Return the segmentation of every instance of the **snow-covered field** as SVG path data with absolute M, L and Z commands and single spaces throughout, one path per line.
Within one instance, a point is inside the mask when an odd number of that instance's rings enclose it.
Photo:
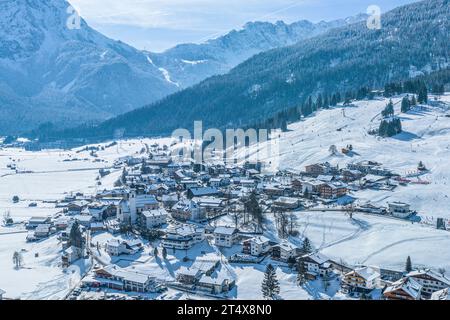
M 280 169 L 304 170 L 305 165 L 327 161 L 342 168 L 348 163 L 369 160 L 380 162 L 385 167 L 403 176 L 416 170 L 419 160 L 423 162 L 431 172 L 420 177 L 424 181 L 431 182 L 427 185 L 419 184 L 400 187 L 393 191 L 364 191 L 354 194 L 363 202 L 370 201 L 375 204 L 385 205 L 389 201 L 400 201 L 410 203 L 412 209 L 417 211 L 422 218 L 441 217 L 450 219 L 450 93 L 440 99 L 447 104 L 440 107 L 418 106 L 406 114 L 400 113 L 400 102 L 402 97 L 393 98 L 396 112 L 401 119 L 404 132 L 392 138 L 383 138 L 367 134 L 370 129 L 377 128 L 380 122 L 380 114 L 389 100 L 384 99 L 377 101 L 357 101 L 354 107 L 337 107 L 330 110 L 319 111 L 314 117 L 309 117 L 300 122 L 289 125 L 289 131 L 280 135 L 280 153 L 265 160 L 280 163 Z M 352 157 L 341 154 L 331 156 L 329 151 L 330 145 L 335 145 L 339 151 L 351 143 L 355 153 Z M 435 98 L 431 97 L 432 104 Z

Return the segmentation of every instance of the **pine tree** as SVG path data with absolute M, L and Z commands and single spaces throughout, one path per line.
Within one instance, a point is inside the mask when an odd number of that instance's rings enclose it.
M 156 248 L 155 246 L 154 252 L 154 256 L 157 257 L 159 253 L 158 250 L 157 246 Z
M 297 284 L 300 286 L 304 285 L 306 282 L 307 281 L 306 276 L 306 270 L 303 262 L 301 261 L 300 260 L 297 264 Z
M 280 286 L 277 278 L 275 269 L 274 268 L 271 264 L 269 264 L 266 269 L 266 270 L 262 284 L 262 293 L 264 298 L 269 299 L 274 299 L 276 295 L 280 293 Z
M 72 225 L 71 230 L 69 236 L 70 245 L 80 249 L 84 248 L 83 247 L 83 237 L 81 233 L 80 228 L 78 221 L 75 221 Z
M 411 101 L 410 105 L 412 106 L 416 106 L 417 104 L 416 96 L 414 95 L 412 95 Z
M 312 251 L 312 246 L 310 241 L 306 236 L 303 242 L 302 248 L 304 253 L 311 253 Z
M 167 251 L 165 247 L 162 249 L 162 256 L 164 260 L 167 258 Z
M 408 96 L 407 96 L 402 99 L 401 108 L 401 112 L 404 113 L 408 112 L 410 109 L 410 101 Z
M 412 264 L 410 256 L 408 256 L 406 262 L 405 267 L 405 271 L 409 273 L 410 272 L 412 271 Z
M 336 106 L 337 104 L 337 99 L 336 94 L 333 94 L 331 99 L 330 104 L 332 106 Z
M 418 102 L 422 104 L 428 102 L 428 91 L 426 86 L 425 83 L 421 82 L 420 85 L 418 92 Z

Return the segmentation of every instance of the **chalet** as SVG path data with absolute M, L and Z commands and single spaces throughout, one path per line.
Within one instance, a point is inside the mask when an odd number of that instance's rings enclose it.
M 149 195 L 158 196 L 162 196 L 163 194 L 167 194 L 169 191 L 169 187 L 164 184 L 153 184 L 147 187 L 147 191 Z
M 114 240 L 109 240 L 106 244 L 106 250 L 110 256 L 118 256 L 124 254 L 131 255 L 135 254 L 141 250 L 143 249 L 143 245 L 141 241 L 137 240 L 132 240 L 128 241 L 124 240 L 112 239 Z
M 218 178 L 213 178 L 209 180 L 209 186 L 215 188 L 217 188 L 221 186 L 222 179 Z
M 302 183 L 303 183 L 300 179 L 296 178 L 295 178 L 293 179 L 292 179 L 291 183 L 294 190 L 298 190 L 296 191 L 302 190 Z
M 364 204 L 359 206 L 358 209 L 359 210 L 363 212 L 375 214 L 385 214 L 386 212 L 385 208 L 380 207 L 373 205 L 370 203 L 366 203 Z
M 348 191 L 346 186 L 342 184 L 332 183 L 325 183 L 320 185 L 319 190 L 320 196 L 323 198 L 329 199 L 334 198 L 338 198 L 347 194 Z
M 181 226 L 172 228 L 168 230 L 162 241 L 162 246 L 168 249 L 181 250 L 185 250 L 189 249 L 196 244 L 204 240 L 205 229 L 200 227 L 196 227 L 192 225 L 186 224 Z
M 39 224 L 34 230 L 34 236 L 39 239 L 48 237 L 50 234 L 51 228 L 51 224 Z
M 237 241 L 239 235 L 238 233 L 238 229 L 230 227 L 221 226 L 215 228 L 213 233 L 214 235 L 214 242 L 216 246 L 225 247 L 232 247 Z
M 204 290 L 210 293 L 215 294 L 219 294 L 227 292 L 231 290 L 235 285 L 235 280 L 227 278 L 226 276 L 220 275 L 214 278 L 203 274 L 198 281 L 197 286 L 200 290 Z
M 219 190 L 213 187 L 198 187 L 196 188 L 189 188 L 187 192 L 187 196 L 191 199 L 195 197 L 214 196 L 220 195 L 219 194 Z
M 285 194 L 285 192 L 283 188 L 281 188 L 278 186 L 270 184 L 263 186 L 263 192 L 269 196 L 272 197 L 277 197 L 284 196 Z
M 171 194 L 167 194 L 163 195 L 161 199 L 164 207 L 169 208 L 173 207 L 178 201 L 178 195 L 175 193 Z
M 417 281 L 421 286 L 422 284 L 422 289 L 421 293 L 424 297 L 428 298 L 435 292 L 450 287 L 450 280 L 444 276 L 438 273 L 428 269 L 424 270 L 419 270 L 413 271 L 407 274 L 406 277 L 410 277 Z
M 70 216 L 71 213 L 72 215 L 79 214 L 83 211 L 82 210 L 88 206 L 89 202 L 85 200 L 75 200 L 77 201 L 70 202 L 67 206 L 67 212 Z
M 393 283 L 384 290 L 383 295 L 387 300 L 421 300 L 421 295 L 422 286 L 417 281 L 412 278 L 405 277 Z
M 450 288 L 445 288 L 447 289 L 444 289 L 434 292 L 431 296 L 430 300 L 434 300 L 449 301 L 450 299 Z M 1 296 L 0 298 L 1 300 Z
M 349 182 L 357 180 L 363 177 L 364 175 L 361 171 L 357 170 L 343 169 L 341 173 L 344 181 L 347 182 Z
M 389 204 L 388 202 L 389 209 L 389 213 L 395 217 L 402 218 L 408 218 L 412 213 L 410 209 L 410 205 L 405 203 L 399 202 L 390 202 Z
M 139 273 L 137 272 L 119 268 L 114 265 L 110 265 L 103 268 L 99 269 L 95 271 L 96 281 L 99 285 L 112 289 L 125 291 L 132 292 L 138 292 L 142 293 L 149 292 L 154 292 L 156 287 L 157 287 L 155 279 L 145 274 Z
M 209 217 L 213 217 L 222 212 L 224 207 L 225 207 L 225 202 L 223 199 L 214 197 L 205 197 L 197 198 L 197 197 L 192 199 L 201 209 L 201 210 L 205 211 L 207 216 Z
M 80 215 L 76 215 L 72 218 L 76 221 L 78 221 L 79 224 L 86 228 L 90 228 L 91 223 L 95 220 L 94 219 L 92 216 L 88 215 L 84 215 L 78 214 Z
M 29 219 L 26 225 L 26 228 L 29 229 L 34 229 L 38 227 L 39 225 L 44 224 L 50 224 L 51 222 L 51 218 L 49 217 L 33 217 Z
M 180 185 L 182 185 L 185 190 L 189 190 L 191 188 L 198 188 L 199 186 L 199 181 L 193 180 L 189 178 L 185 178 L 187 179 L 183 179 L 180 183 Z
M 342 288 L 345 290 L 351 292 L 370 292 L 375 289 L 379 282 L 380 274 L 372 268 L 368 267 L 360 267 L 349 272 L 344 275 Z
M 300 202 L 298 199 L 289 197 L 280 197 L 274 201 L 272 207 L 276 210 L 294 210 L 300 207 Z
M 307 181 L 304 181 L 302 184 L 302 193 L 306 193 L 306 192 L 310 194 L 314 193 L 318 193 L 319 191 L 320 186 L 323 185 L 323 182 L 319 181 L 311 180 Z
M 243 241 L 243 248 L 242 253 L 247 254 L 254 256 L 260 256 L 264 254 L 265 254 L 271 250 L 271 246 L 270 241 L 269 239 L 263 236 L 259 236 Z
M 162 208 L 157 209 L 145 211 L 142 212 L 143 223 L 145 227 L 145 228 L 150 229 L 163 225 L 167 222 L 168 214 L 166 210 Z
M 307 254 L 300 257 L 297 260 L 298 263 L 302 263 L 309 279 L 315 279 L 319 276 L 324 277 L 322 276 L 327 276 L 332 273 L 332 265 L 330 262 L 329 258 L 319 253 L 310 253 L 312 254 Z
M 199 206 L 197 202 L 187 199 L 182 199 L 176 203 L 171 209 L 171 216 L 175 219 L 182 221 L 186 221 L 190 220 L 195 221 L 203 221 L 206 217 L 206 213 L 204 209 Z
M 63 250 L 62 257 L 62 266 L 67 267 L 71 265 L 76 261 L 82 258 L 83 256 L 83 249 L 73 246 L 71 246 Z
M 169 166 L 169 165 L 172 161 L 170 157 L 166 156 L 155 156 L 151 159 L 146 160 L 146 164 L 154 166 L 165 167 Z
M 177 274 L 176 278 L 178 282 L 179 282 L 186 285 L 192 285 L 196 284 L 203 274 L 202 271 L 196 268 L 191 268 L 181 267 Z
M 313 164 L 305 167 L 305 171 L 307 174 L 316 176 L 328 173 L 329 171 L 329 166 L 328 166 L 324 164 Z
M 299 248 L 292 244 L 288 242 L 283 242 L 279 244 L 272 247 L 272 258 L 283 262 L 287 262 L 291 261 L 297 257 L 299 253 Z
M 71 218 L 65 216 L 61 216 L 53 221 L 54 227 L 55 225 L 56 230 L 63 230 L 67 228 L 71 219 Z

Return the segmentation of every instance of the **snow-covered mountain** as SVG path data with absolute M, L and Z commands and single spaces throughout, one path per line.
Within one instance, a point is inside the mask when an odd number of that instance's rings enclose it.
M 177 90 L 177 86 L 167 80 L 163 73 L 148 61 L 147 56 L 140 51 L 121 42 L 109 39 L 91 28 L 81 19 L 79 29 L 68 28 L 68 24 L 76 23 L 69 3 L 64 0 L 1 0 L 0 5 L 0 127 L 1 133 L 19 131 L 47 121 L 63 124 L 71 124 L 88 120 L 99 120 L 128 111 L 161 98 Z
M 149 57 L 154 64 L 171 75 L 170 79 L 182 88 L 191 86 L 211 76 L 226 73 L 239 64 L 256 54 L 272 49 L 291 45 L 312 37 L 322 34 L 331 29 L 358 22 L 366 19 L 367 15 L 361 14 L 356 16 L 327 22 L 323 21 L 316 23 L 304 20 L 289 24 L 279 21 L 275 24 L 267 22 L 249 22 L 241 30 L 234 30 L 225 35 L 201 44 L 181 44 L 162 53 L 148 53 Z

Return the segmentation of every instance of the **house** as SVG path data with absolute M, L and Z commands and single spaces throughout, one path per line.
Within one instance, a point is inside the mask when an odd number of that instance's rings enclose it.
M 204 240 L 205 229 L 188 224 L 184 224 L 184 225 L 172 228 L 168 230 L 162 241 L 162 245 L 164 248 L 178 250 L 185 250 L 189 249 L 196 244 Z
M 161 199 L 164 207 L 169 208 L 173 207 L 178 201 L 179 199 L 177 194 L 175 193 L 173 194 L 169 194 L 163 195 Z
M 387 300 L 421 300 L 421 295 L 422 286 L 417 281 L 412 278 L 405 277 L 393 283 L 384 290 L 383 295 Z
M 163 208 L 158 209 L 146 211 L 143 211 L 142 215 L 145 227 L 148 229 L 150 229 L 163 225 L 167 222 L 168 215 L 167 211 Z
M 197 285 L 197 288 L 208 292 L 214 294 L 219 294 L 227 292 L 231 290 L 235 285 L 235 280 L 234 280 L 222 275 L 214 278 L 210 276 L 204 275 L 199 278 Z
M 319 276 L 324 277 L 322 276 L 327 276 L 332 273 L 332 265 L 330 262 L 329 258 L 319 253 L 312 253 L 301 256 L 297 260 L 298 263 L 302 263 L 307 274 L 310 279 L 315 279 Z
M 444 289 L 434 292 L 431 296 L 430 300 L 445 300 L 449 301 L 450 299 L 450 288 L 445 288 L 447 289 Z M 0 298 L 1 300 L 1 296 Z
M 86 208 L 89 203 L 88 201 L 84 200 L 75 200 L 77 201 L 70 202 L 67 206 L 67 213 L 71 215 L 74 214 L 80 214 L 83 209 Z
M 186 221 L 190 220 L 195 221 L 203 221 L 206 217 L 206 211 L 198 205 L 198 203 L 192 200 L 186 199 L 181 199 L 172 207 L 171 212 L 171 216 L 175 219 L 182 221 Z
M 416 270 L 411 272 L 406 275 L 406 277 L 410 277 L 417 281 L 422 287 L 421 295 L 427 298 L 431 297 L 432 293 L 440 290 L 445 289 L 450 287 L 450 280 L 444 276 L 434 271 L 427 269 L 423 270 Z
M 51 224 L 41 224 L 37 226 L 34 231 L 34 237 L 39 239 L 48 237 L 50 234 Z
M 287 262 L 291 261 L 297 257 L 299 252 L 299 248 L 292 244 L 288 242 L 285 241 L 281 243 L 272 247 L 272 258 L 283 262 Z
M 294 210 L 300 207 L 300 202 L 298 199 L 290 197 L 278 197 L 273 203 L 272 208 L 276 210 L 284 210 L 282 211 L 289 210 Z
M 359 267 L 345 274 L 342 281 L 343 285 L 343 289 L 352 292 L 363 292 L 367 293 L 370 292 L 379 284 L 380 274 L 371 267 Z
M 213 233 L 214 235 L 214 242 L 216 246 L 227 247 L 231 247 L 235 244 L 237 240 L 239 235 L 238 233 L 238 229 L 232 227 L 220 226 L 215 228 Z
M 67 267 L 71 265 L 76 261 L 83 257 L 83 249 L 73 246 L 71 246 L 63 250 L 62 257 L 62 263 L 64 267 Z
M 259 236 L 243 241 L 243 248 L 242 253 L 247 254 L 254 256 L 260 256 L 264 254 L 265 254 L 271 250 L 271 246 L 270 241 L 269 239 L 263 236 Z
M 71 219 L 71 218 L 65 216 L 61 216 L 53 221 L 55 226 L 56 230 L 65 230 L 68 226 Z
M 108 240 L 106 244 L 106 250 L 110 256 L 118 256 L 124 254 L 132 255 L 137 253 L 138 252 L 143 249 L 143 245 L 141 241 L 139 240 L 134 240 L 128 241 L 122 240 L 115 239 L 111 240 Z
M 50 224 L 51 222 L 51 218 L 49 217 L 33 217 L 29 219 L 26 225 L 26 228 L 29 229 L 33 229 L 37 228 L 38 225 L 43 224 Z
M 314 175 L 316 176 L 324 174 L 329 172 L 329 166 L 328 166 L 324 164 L 314 164 L 310 165 L 307 165 L 305 168 L 305 172 L 310 175 Z
M 79 224 L 86 228 L 90 228 L 91 223 L 95 220 L 94 219 L 92 216 L 88 215 L 76 215 L 72 218 L 77 221 L 78 221 Z
M 217 188 L 211 187 L 193 187 L 188 189 L 187 194 L 188 198 L 191 199 L 195 197 L 214 196 L 215 196 L 219 195 L 219 191 Z
M 110 265 L 103 268 L 101 268 L 95 271 L 96 281 L 100 286 L 104 286 L 111 289 L 120 290 L 131 292 L 138 292 L 142 293 L 149 292 L 155 292 L 158 286 L 156 283 L 155 279 L 145 274 L 140 273 L 120 268 L 114 265 Z
M 348 190 L 346 186 L 342 184 L 334 183 L 324 183 L 319 186 L 319 192 L 321 197 L 329 199 L 334 198 L 338 198 L 347 194 Z
M 409 217 L 412 213 L 410 209 L 410 205 L 405 203 L 399 202 L 390 202 L 392 203 L 388 203 L 389 209 L 388 208 L 389 213 L 393 215 L 395 217 L 401 218 L 405 218 Z
M 183 284 L 188 285 L 192 285 L 196 284 L 202 275 L 202 271 L 196 268 L 187 268 L 183 266 L 180 269 L 177 273 L 177 278 L 176 276 L 177 281 Z

